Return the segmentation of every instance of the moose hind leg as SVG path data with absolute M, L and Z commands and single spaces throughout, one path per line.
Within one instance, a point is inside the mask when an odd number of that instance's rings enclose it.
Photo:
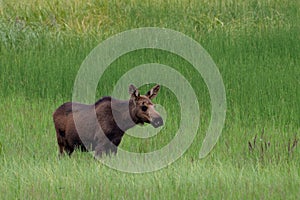
M 65 150 L 67 153 L 69 157 L 70 157 L 73 152 L 74 152 L 74 148 L 70 147 L 66 147 L 68 148 L 65 148 Z
M 59 146 L 59 151 L 58 155 L 59 157 L 63 157 L 64 155 L 64 146 L 60 145 Z
M 60 157 L 64 155 L 64 153 L 66 145 L 65 138 L 61 135 L 65 135 L 64 134 L 63 132 L 62 134 L 60 130 L 56 130 L 57 134 L 57 139 L 59 150 L 59 155 L 58 153 L 59 157 Z

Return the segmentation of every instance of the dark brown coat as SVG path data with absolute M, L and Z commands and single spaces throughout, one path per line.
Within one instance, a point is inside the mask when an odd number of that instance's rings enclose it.
M 129 91 L 131 98 L 127 101 L 118 100 L 110 97 L 105 97 L 99 100 L 94 104 L 90 105 L 68 102 L 61 105 L 53 114 L 53 118 L 55 126 L 60 155 L 64 155 L 64 151 L 71 155 L 76 148 L 79 148 L 83 151 L 95 150 L 95 156 L 97 157 L 102 155 L 102 153 L 117 153 L 117 146 L 119 145 L 126 130 L 138 124 L 151 123 L 155 128 L 163 125 L 163 120 L 160 115 L 155 109 L 151 99 L 155 98 L 161 86 L 156 85 L 144 95 L 140 95 L 138 89 L 134 86 L 130 84 Z

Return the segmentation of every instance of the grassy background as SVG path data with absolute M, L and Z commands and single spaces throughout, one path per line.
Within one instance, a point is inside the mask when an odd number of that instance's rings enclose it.
M 299 149 L 296 144 L 299 137 L 300 125 L 300 96 L 299 92 L 300 62 L 300 4 L 298 0 L 268 1 L 257 0 L 237 1 L 224 0 L 214 1 L 121 1 L 43 1 L 39 0 L 11 1 L 1 0 L 0 5 L 0 175 L 0 199 L 39 199 L 43 198 L 64 199 L 74 198 L 155 199 L 159 198 L 226 199 L 262 199 L 266 198 L 281 199 L 293 199 L 300 195 L 300 162 Z M 115 34 L 128 29 L 147 26 L 164 27 L 179 31 L 198 41 L 210 54 L 218 66 L 224 81 L 227 97 L 227 114 L 226 123 L 221 137 L 211 154 L 203 160 L 198 160 L 199 144 L 203 138 L 210 119 L 210 106 L 208 92 L 202 78 L 194 72 L 186 61 L 172 54 L 155 50 L 142 50 L 125 55 L 114 62 L 99 83 L 98 97 L 109 94 L 119 77 L 130 68 L 143 63 L 157 62 L 171 66 L 185 75 L 195 90 L 199 100 L 199 107 L 202 112 L 201 125 L 196 139 L 189 149 L 178 161 L 160 171 L 144 174 L 128 174 L 113 170 L 93 160 L 89 154 L 76 152 L 72 158 L 57 160 L 57 147 L 52 117 L 53 111 L 63 102 L 71 100 L 73 83 L 78 70 L 83 60 L 98 43 Z M 173 137 L 178 125 L 178 105 L 171 92 L 164 87 L 155 102 L 163 104 L 174 120 L 168 121 L 162 132 L 155 137 L 145 140 L 125 136 L 121 144 L 122 148 L 137 152 L 147 152 L 167 144 Z M 256 146 L 249 150 L 249 141 L 253 147 L 255 139 Z

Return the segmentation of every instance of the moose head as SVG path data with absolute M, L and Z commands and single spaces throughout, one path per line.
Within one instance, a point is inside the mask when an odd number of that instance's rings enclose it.
M 131 84 L 129 87 L 129 93 L 131 96 L 129 103 L 130 114 L 133 121 L 137 124 L 142 124 L 147 123 L 151 124 L 155 128 L 159 127 L 163 125 L 163 120 L 159 113 L 155 110 L 155 106 L 152 102 L 151 100 L 155 98 L 157 95 L 160 89 L 160 85 L 156 85 L 151 89 L 144 95 L 140 95 L 139 91 L 135 86 Z

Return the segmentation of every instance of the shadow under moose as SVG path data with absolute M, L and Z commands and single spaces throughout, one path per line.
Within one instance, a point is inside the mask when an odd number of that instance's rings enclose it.
M 118 100 L 111 97 L 103 97 L 93 104 L 89 105 L 71 102 L 64 103 L 53 112 L 53 117 L 59 149 L 59 155 L 61 156 L 66 153 L 70 156 L 77 147 L 82 151 L 95 151 L 94 157 L 99 158 L 104 154 L 115 154 L 125 132 L 136 125 L 139 124 L 149 123 L 155 128 L 162 126 L 164 123 L 162 118 L 156 110 L 151 100 L 156 97 L 160 89 L 160 85 L 155 86 L 144 95 L 140 95 L 139 90 L 134 85 L 130 85 L 129 88 L 130 100 Z

